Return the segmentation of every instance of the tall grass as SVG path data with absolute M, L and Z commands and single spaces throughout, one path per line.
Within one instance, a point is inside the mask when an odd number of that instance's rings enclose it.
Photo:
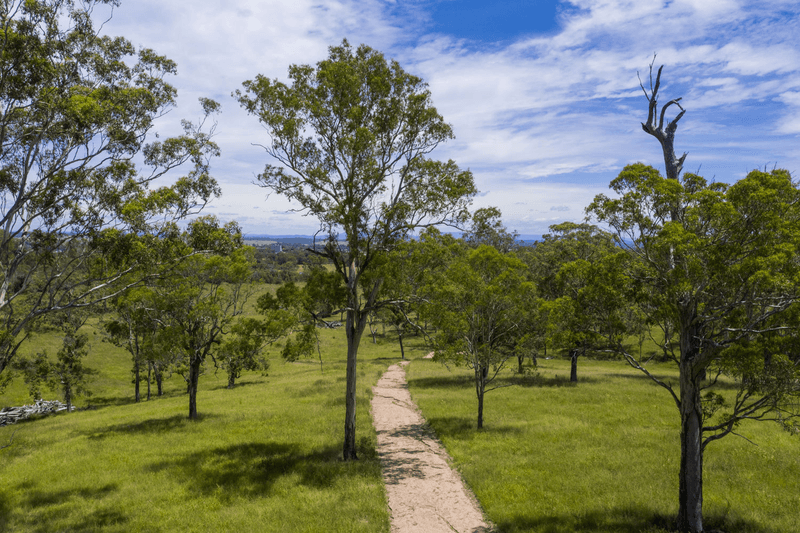
M 469 372 L 460 368 L 451 371 L 432 361 L 416 360 L 408 367 L 408 378 L 412 396 L 444 444 L 489 517 L 503 532 L 631 532 L 669 530 L 677 512 L 678 472 L 680 457 L 678 412 L 668 393 L 622 362 L 581 360 L 578 385 L 569 384 L 569 362 L 557 359 L 540 361 L 540 378 L 487 393 L 484 430 L 476 431 L 476 399 Z M 729 532 L 798 532 L 797 511 L 800 506 L 800 442 L 772 424 L 744 424 L 739 432 L 757 445 L 733 435 L 709 445 L 705 457 L 705 511 L 707 526 Z M 651 371 L 677 383 L 677 375 L 666 365 L 650 364 Z

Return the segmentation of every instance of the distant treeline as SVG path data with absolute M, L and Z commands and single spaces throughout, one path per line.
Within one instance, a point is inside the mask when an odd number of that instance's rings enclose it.
M 280 252 L 276 246 L 266 245 L 254 245 L 255 251 L 254 280 L 270 284 L 282 284 L 290 281 L 297 282 L 306 281 L 310 267 L 316 265 L 325 264 L 325 260 L 309 251 L 305 243 L 289 243 L 281 241 L 280 246 Z

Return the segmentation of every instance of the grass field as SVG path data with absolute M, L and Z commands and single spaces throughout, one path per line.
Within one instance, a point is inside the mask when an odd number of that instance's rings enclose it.
M 177 375 L 167 382 L 165 397 L 133 404 L 129 355 L 104 341 L 94 322 L 87 327 L 94 348 L 85 364 L 100 370 L 93 383 L 94 396 L 76 402 L 84 410 L 37 419 L 0 429 L 0 446 L 13 437 L 12 445 L 0 451 L 0 531 L 48 532 L 59 531 L 227 531 L 388 532 L 389 519 L 369 411 L 370 390 L 387 366 L 399 359 L 399 345 L 388 337 L 376 344 L 365 334 L 360 352 L 358 409 L 359 463 L 340 462 L 344 412 L 345 346 L 343 330 L 323 331 L 323 372 L 314 358 L 287 365 L 274 353 L 268 377 L 248 373 L 234 390 L 227 390 L 225 373 L 214 374 L 212 366 L 200 379 L 199 422 L 189 423 L 184 381 Z M 484 431 L 475 430 L 476 402 L 469 372 L 421 359 L 427 350 L 413 337 L 407 344 L 407 355 L 414 360 L 407 370 L 411 392 L 491 519 L 503 532 L 665 532 L 677 510 L 678 414 L 667 393 L 621 362 L 581 360 L 577 387 L 570 384 L 568 360 L 540 360 L 540 377 L 487 393 Z M 707 526 L 729 532 L 797 532 L 797 511 L 800 507 L 800 442 L 769 423 L 743 425 L 740 432 L 756 445 L 733 435 L 708 447 L 705 466 L 705 506 Z M 0 406 L 30 402 L 20 380 L 0 396 Z M 58 348 L 56 340 L 45 336 L 33 340 L 32 346 Z M 654 365 L 655 373 L 668 378 L 673 374 L 669 367 Z
M 476 431 L 477 405 L 469 371 L 458 369 L 451 371 L 429 360 L 414 360 L 407 372 L 411 394 L 451 455 L 469 486 L 473 489 L 489 518 L 504 532 L 614 532 L 667 531 L 677 511 L 679 448 L 679 422 L 677 410 L 668 393 L 622 362 L 581 360 L 578 385 L 569 384 L 569 361 L 557 359 L 540 361 L 540 377 L 525 384 L 498 389 L 486 394 L 484 430 Z M 789 435 L 774 424 L 744 424 L 739 432 L 757 445 L 733 435 L 708 446 L 705 456 L 704 505 L 707 527 L 729 532 L 800 532 L 800 439 Z M 651 365 L 651 371 L 676 383 L 678 377 L 669 366 Z
M 225 373 L 214 374 L 212 367 L 201 377 L 198 398 L 199 422 L 187 421 L 188 402 L 182 377 L 174 376 L 167 384 L 165 397 L 133 404 L 129 357 L 92 333 L 96 346 L 85 364 L 101 370 L 94 383 L 95 395 L 77 402 L 84 410 L 27 421 L 0 429 L 0 444 L 7 444 L 13 433 L 13 444 L 0 452 L 0 531 L 48 532 L 61 531 L 267 531 L 284 532 L 353 531 L 376 532 L 389 530 L 389 518 L 369 410 L 370 389 L 400 351 L 393 346 L 372 345 L 366 338 L 360 353 L 357 421 L 360 462 L 341 463 L 344 410 L 345 348 L 343 331 L 324 331 L 323 369 L 315 359 L 286 364 L 275 354 L 267 378 L 255 373 L 243 377 L 237 387 L 228 391 Z M 0 406 L 30 402 L 20 380 L 0 398 Z

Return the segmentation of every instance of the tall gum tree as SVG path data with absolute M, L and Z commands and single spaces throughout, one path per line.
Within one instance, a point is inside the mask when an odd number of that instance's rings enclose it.
M 628 268 L 633 296 L 651 323 L 672 324 L 678 337 L 679 349 L 671 354 L 679 370 L 678 391 L 669 381 L 652 376 L 637 359 L 620 348 L 628 361 L 669 392 L 681 414 L 678 529 L 695 533 L 703 531 L 703 454 L 708 444 L 734 432 L 743 420 L 775 420 L 791 427 L 796 424 L 800 394 L 800 372 L 796 348 L 796 322 L 800 277 L 800 190 L 785 170 L 754 171 L 733 185 L 709 182 L 694 174 L 680 174 L 685 156 L 675 157 L 673 139 L 684 110 L 665 123 L 666 110 L 680 100 L 671 100 L 659 110 L 657 102 L 661 68 L 653 83 L 651 66 L 648 121 L 641 126 L 662 144 L 667 172 L 666 179 L 655 169 L 640 163 L 627 166 L 610 185 L 618 197 L 597 196 L 587 211 L 610 226 L 618 245 L 629 253 Z M 716 387 L 722 374 L 736 381 L 735 394 Z
M 243 107 L 258 118 L 270 135 L 270 143 L 263 148 L 277 164 L 268 164 L 258 179 L 261 185 L 298 203 L 303 212 L 318 218 L 325 245 L 315 252 L 331 260 L 347 291 L 346 323 L 347 351 L 346 405 L 343 453 L 344 460 L 357 459 L 355 442 L 357 351 L 369 314 L 382 306 L 379 296 L 382 277 L 373 278 L 367 287 L 361 281 L 362 276 L 415 229 L 440 224 L 456 225 L 466 219 L 469 202 L 476 191 L 470 171 L 461 171 L 453 161 L 441 162 L 426 157 L 441 143 L 453 137 L 452 130 L 433 106 L 427 85 L 419 78 L 405 72 L 396 61 L 387 61 L 381 53 L 363 44 L 355 49 L 346 41 L 329 49 L 329 57 L 315 65 L 292 65 L 289 69 L 289 85 L 260 75 L 244 84 L 244 90 L 233 93 Z
M 122 280 L 137 283 L 128 276 L 143 264 L 161 261 L 179 235 L 174 221 L 196 211 L 220 191 L 209 171 L 209 161 L 219 150 L 201 126 L 183 121 L 184 135 L 152 142 L 154 123 L 175 105 L 176 91 L 165 79 L 176 72 L 175 63 L 147 48 L 138 51 L 122 37 L 101 36 L 93 26 L 94 12 L 118 5 L 119 0 L 0 0 L 0 373 L 11 363 L 32 322 L 48 312 L 87 305 L 120 291 Z M 155 186 L 153 181 L 170 176 L 181 166 L 190 170 L 170 186 Z M 220 107 L 214 101 L 201 100 L 206 118 Z

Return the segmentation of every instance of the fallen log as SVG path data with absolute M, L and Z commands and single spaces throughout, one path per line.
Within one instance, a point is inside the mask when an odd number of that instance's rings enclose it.
M 33 405 L 26 405 L 19 407 L 6 407 L 0 410 L 0 427 L 6 426 L 28 418 L 33 414 L 44 415 L 56 412 L 67 410 L 67 406 L 58 400 L 48 401 L 40 399 L 35 401 Z

